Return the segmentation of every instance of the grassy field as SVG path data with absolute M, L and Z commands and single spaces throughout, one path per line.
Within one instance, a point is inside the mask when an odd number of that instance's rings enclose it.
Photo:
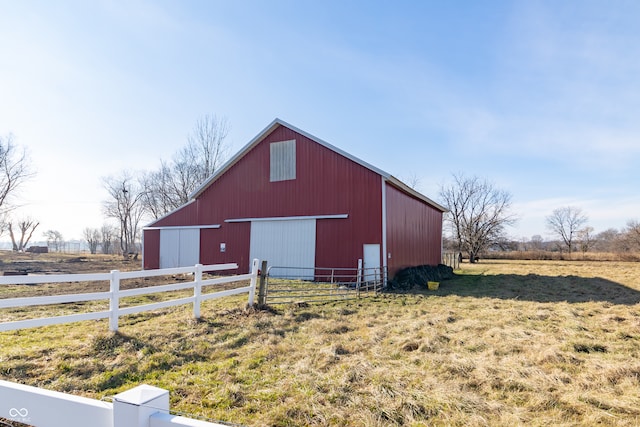
M 405 294 L 385 293 L 373 298 L 305 306 L 285 306 L 270 310 L 244 310 L 245 296 L 204 304 L 202 321 L 192 321 L 190 306 L 124 317 L 118 334 L 109 333 L 106 321 L 95 321 L 12 332 L 0 333 L 0 378 L 96 398 L 106 398 L 144 382 L 171 390 L 172 409 L 207 419 L 252 426 L 338 425 L 343 426 L 485 426 L 543 425 L 566 426 L 596 425 L 639 426 L 640 420 L 640 263 L 616 262 L 538 261 L 483 261 L 476 265 L 464 264 L 456 278 L 441 283 L 439 291 L 416 290 Z

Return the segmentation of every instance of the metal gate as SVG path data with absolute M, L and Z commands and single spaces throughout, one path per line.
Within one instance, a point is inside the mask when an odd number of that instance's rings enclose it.
M 386 282 L 386 270 L 382 268 L 295 268 L 283 266 L 270 266 L 266 271 L 262 304 L 286 304 L 316 302 L 324 302 L 340 300 L 355 299 L 367 296 L 375 295 L 383 289 Z

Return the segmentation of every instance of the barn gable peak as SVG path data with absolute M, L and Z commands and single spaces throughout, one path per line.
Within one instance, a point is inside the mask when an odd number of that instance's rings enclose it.
M 200 196 L 203 192 L 228 170 L 237 163 L 249 152 L 264 139 L 280 126 L 285 127 L 334 152 L 366 168 L 379 175 L 387 182 L 404 192 L 425 202 L 439 210 L 445 213 L 445 208 L 418 192 L 414 190 L 390 174 L 372 165 L 313 135 L 290 124 L 279 118 L 275 118 L 272 122 L 259 133 L 224 164 L 198 188 L 191 194 L 190 198 L 194 200 Z

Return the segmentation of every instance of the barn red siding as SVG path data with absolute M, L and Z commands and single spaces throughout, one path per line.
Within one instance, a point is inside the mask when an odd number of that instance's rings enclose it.
M 229 219 L 347 214 L 348 219 L 321 219 L 317 221 L 316 267 L 356 267 L 358 258 L 362 258 L 362 243 L 382 243 L 381 208 L 382 199 L 381 180 L 378 174 L 284 126 L 279 126 L 243 156 L 240 160 L 200 194 L 196 202 L 186 206 L 153 224 L 154 226 L 199 225 L 221 224 L 221 229 L 201 230 L 201 263 L 237 262 L 241 269 L 249 269 L 250 223 L 224 223 Z M 296 139 L 296 180 L 270 182 L 270 143 Z M 227 251 L 221 254 L 219 247 L 222 242 L 226 243 Z
M 198 200 L 185 205 L 168 215 L 156 221 L 152 226 L 161 227 L 171 226 L 198 225 L 210 225 L 212 224 L 200 223 L 198 215 Z
M 438 265 L 441 261 L 442 217 L 442 212 L 404 193 L 391 185 L 386 184 L 387 233 L 387 251 L 391 253 L 391 257 L 388 261 L 389 276 L 391 277 L 400 269 L 407 266 L 428 265 Z
M 379 175 L 285 127 L 280 126 L 242 158 L 240 162 L 218 178 L 215 184 L 206 189 L 199 198 L 200 222 L 205 223 L 213 223 L 222 216 L 226 218 L 296 216 L 347 213 L 345 209 L 355 206 L 376 203 L 380 206 L 381 195 Z M 296 180 L 269 182 L 269 143 L 296 139 L 297 176 Z
M 322 219 L 317 221 L 316 267 L 356 267 L 358 258 L 362 258 L 362 242 L 381 242 L 381 187 L 379 175 L 285 127 L 280 126 L 246 154 L 238 164 L 231 168 L 200 195 L 198 207 L 202 223 L 223 223 L 225 219 L 349 214 L 347 219 Z M 296 180 L 269 182 L 269 143 L 296 139 Z M 239 245 L 245 257 L 249 254 L 250 231 L 248 226 L 244 237 L 233 245 Z M 243 268 L 249 265 L 249 259 L 241 261 Z M 221 228 L 229 229 L 232 224 L 226 223 Z
M 159 258 L 160 254 L 159 252 L 160 242 L 160 230 L 143 230 L 143 269 L 159 269 Z
M 247 273 L 250 264 L 249 257 L 250 229 L 250 222 L 244 223 L 229 223 L 225 224 L 219 229 L 201 229 L 200 242 L 200 262 L 203 264 L 236 263 L 239 265 L 239 273 Z M 225 252 L 221 252 L 220 247 L 223 242 L 225 245 Z

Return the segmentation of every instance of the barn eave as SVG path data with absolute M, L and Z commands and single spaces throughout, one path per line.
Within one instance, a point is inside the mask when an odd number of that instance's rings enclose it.
M 145 226 L 143 226 L 143 229 L 148 229 L 154 227 L 154 225 L 168 217 L 169 217 L 174 214 L 178 211 L 195 202 L 196 202 L 196 198 L 193 198 L 188 201 L 182 205 L 167 213 L 159 218 L 155 219 L 150 223 Z

